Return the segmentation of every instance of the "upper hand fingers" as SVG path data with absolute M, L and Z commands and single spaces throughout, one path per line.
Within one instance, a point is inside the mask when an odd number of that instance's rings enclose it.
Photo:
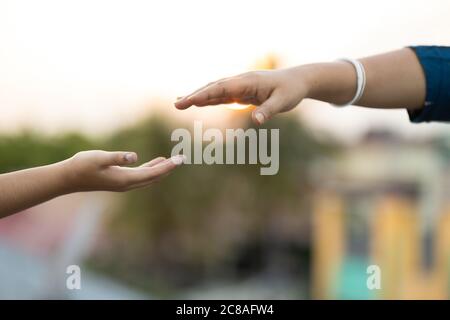
M 196 90 L 192 93 L 183 97 L 178 97 L 178 99 L 175 103 L 176 108 L 181 109 L 185 109 L 193 105 L 191 104 L 190 103 L 190 98 L 195 95 L 199 92 L 208 87 L 218 82 L 224 81 L 229 78 L 224 78 L 217 81 L 211 82 L 206 85 L 203 86 Z
M 205 88 L 189 98 L 192 105 L 201 106 L 216 104 L 219 104 L 216 102 L 225 103 L 230 103 L 238 101 L 245 95 L 246 85 L 244 81 L 238 78 L 234 78 L 229 80 L 215 83 Z
M 240 98 L 245 93 L 246 83 L 242 77 L 230 77 L 232 78 L 227 78 L 211 83 L 188 96 L 176 102 L 175 105 L 178 109 L 185 109 L 193 105 L 200 106 L 212 105 L 214 101 L 222 101 L 219 103 L 231 103 Z

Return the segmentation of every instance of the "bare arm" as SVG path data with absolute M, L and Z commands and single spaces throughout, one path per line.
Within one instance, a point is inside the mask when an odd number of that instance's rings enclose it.
M 0 175 L 0 218 L 12 213 L 17 212 L 65 193 L 66 188 L 62 179 L 63 173 L 63 165 L 59 163 L 57 164 L 29 169 Z
M 183 158 L 179 155 L 167 160 L 163 157 L 157 158 L 138 167 L 123 167 L 137 162 L 137 155 L 132 152 L 108 152 L 99 150 L 81 152 L 69 159 L 61 162 L 45 166 L 8 173 L 0 175 L 0 218 L 28 208 L 61 195 L 81 191 L 124 191 L 149 185 L 168 173 L 183 162 Z
M 382 108 L 402 108 L 417 109 L 422 107 L 425 99 L 425 80 L 423 72 L 415 53 L 410 49 L 402 49 L 400 50 L 360 59 L 364 66 L 366 73 L 367 81 L 364 94 L 358 104 L 359 106 Z M 356 75 L 352 66 L 345 62 L 311 65 L 312 70 L 311 73 L 312 81 L 310 95 L 309 97 L 315 99 L 333 103 L 344 103 L 351 100 L 356 90 Z
M 290 110 L 296 106 L 305 98 L 310 98 L 337 104 L 342 104 L 351 100 L 356 90 L 356 72 L 351 64 L 344 62 L 333 62 L 304 65 L 281 70 L 249 72 L 238 76 L 223 79 L 212 83 L 177 101 L 174 105 L 179 109 L 185 109 L 191 106 L 202 106 L 236 102 L 244 104 L 253 104 L 260 107 L 253 112 L 254 122 L 261 124 L 276 114 Z M 398 108 L 419 109 L 423 106 L 426 93 L 425 77 L 420 64 L 414 52 L 408 48 L 360 59 L 365 68 L 367 79 L 365 92 L 358 104 L 361 106 L 383 108 Z

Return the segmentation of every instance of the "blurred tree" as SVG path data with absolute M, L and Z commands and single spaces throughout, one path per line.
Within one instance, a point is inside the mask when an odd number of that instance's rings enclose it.
M 281 234 L 283 230 L 278 228 L 277 221 L 294 221 L 303 210 L 308 192 L 308 181 L 307 170 L 309 163 L 317 157 L 330 152 L 332 148 L 317 141 L 292 117 L 277 117 L 264 128 L 280 128 L 280 170 L 276 176 L 260 176 L 259 165 L 185 165 L 154 187 L 122 194 L 122 200 L 116 208 L 105 241 L 102 241 L 92 262 L 98 268 L 105 270 L 133 284 L 163 290 L 200 282 L 206 277 L 223 272 L 239 273 L 240 253 L 248 253 L 247 249 L 255 244 L 263 248 L 257 259 L 270 268 L 272 253 L 277 251 L 286 237 Z M 161 115 L 156 115 L 135 126 L 121 131 L 114 135 L 106 145 L 110 149 L 136 150 L 142 159 L 149 159 L 159 155 L 169 156 L 174 143 L 170 141 L 171 132 L 183 124 L 170 122 Z M 250 127 L 252 123 L 246 122 L 243 127 Z
M 47 137 L 32 131 L 27 131 L 13 135 L 8 135 L 0 136 L 0 168 L 0 172 L 7 172 L 57 162 L 65 159 L 82 150 L 92 149 L 96 144 L 88 138 L 76 133 L 69 133 L 55 137 Z

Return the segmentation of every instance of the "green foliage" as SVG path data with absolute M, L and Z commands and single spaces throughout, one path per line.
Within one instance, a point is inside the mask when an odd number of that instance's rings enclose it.
M 87 138 L 77 133 L 70 133 L 56 137 L 47 137 L 35 132 L 28 131 L 15 135 L 10 135 L 0 136 L 0 172 L 7 172 L 57 162 L 65 159 L 82 150 L 92 149 L 95 144 Z

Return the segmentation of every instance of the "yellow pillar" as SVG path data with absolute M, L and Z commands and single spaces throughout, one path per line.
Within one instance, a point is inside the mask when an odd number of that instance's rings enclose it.
M 316 299 L 329 299 L 334 298 L 332 295 L 332 286 L 335 282 L 336 274 L 339 270 L 344 253 L 344 208 L 342 199 L 337 195 L 333 193 L 321 193 L 315 197 L 313 215 L 312 219 L 313 225 L 313 254 L 312 265 L 313 277 L 312 296 Z
M 411 281 L 417 274 L 420 260 L 420 252 L 418 216 L 415 211 L 411 203 L 406 199 L 400 197 L 388 196 L 380 200 L 373 215 L 372 234 L 372 256 L 374 263 L 380 266 L 382 275 L 382 290 L 380 291 L 379 298 L 386 299 L 402 299 L 407 298 Z
M 439 289 L 440 299 L 450 299 L 449 293 L 450 277 L 449 278 L 450 268 L 450 203 L 444 210 L 443 214 L 439 217 L 436 228 L 435 241 L 435 258 L 436 256 L 435 264 L 433 270 L 434 277 L 433 279 L 435 283 L 440 284 Z

